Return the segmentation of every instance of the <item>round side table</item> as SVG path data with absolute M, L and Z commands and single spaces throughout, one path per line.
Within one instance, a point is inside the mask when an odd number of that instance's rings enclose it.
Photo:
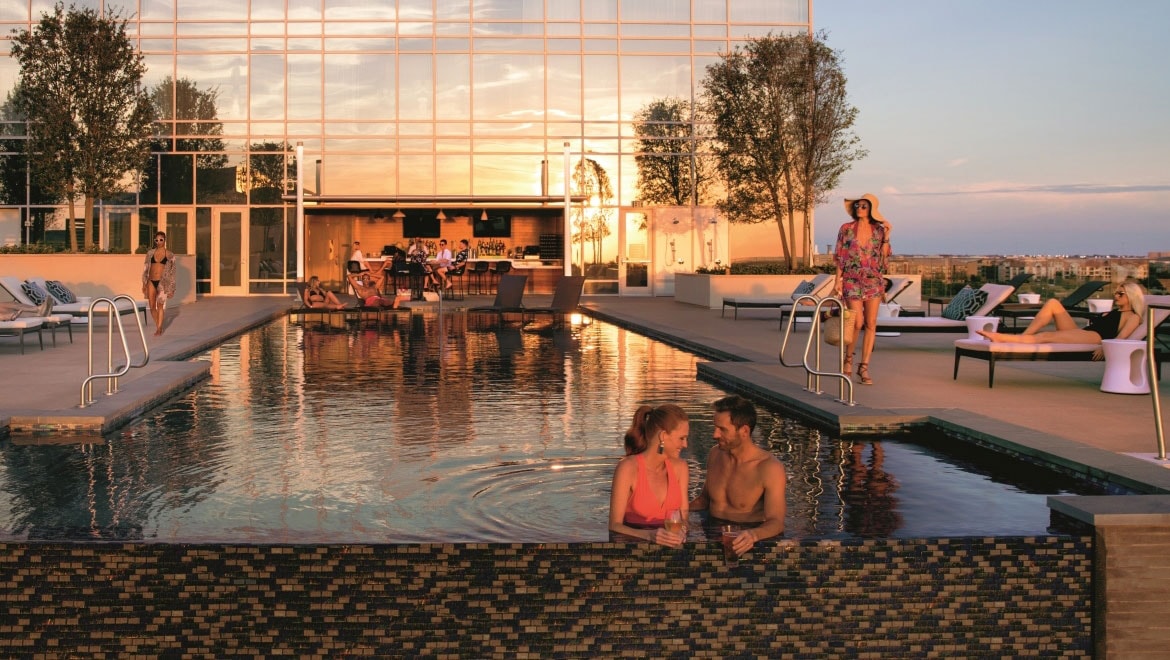
M 1100 390 L 1104 392 L 1126 394 L 1149 394 L 1150 386 L 1145 366 L 1146 342 L 1141 340 L 1131 340 L 1109 339 L 1102 342 L 1106 364 Z

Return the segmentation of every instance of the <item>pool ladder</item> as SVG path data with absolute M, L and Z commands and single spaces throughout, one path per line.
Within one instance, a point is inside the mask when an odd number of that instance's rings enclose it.
M 853 381 L 843 372 L 845 348 L 844 341 L 839 342 L 836 371 L 826 371 L 821 369 L 821 344 L 819 340 L 822 334 L 821 319 L 822 308 L 828 303 L 844 309 L 844 303 L 840 298 L 832 296 L 821 298 L 806 294 L 795 297 L 787 325 L 783 329 L 782 341 L 779 352 L 779 360 L 785 367 L 803 367 L 806 372 L 806 381 L 805 390 L 822 395 L 821 384 L 822 377 L 839 379 L 838 401 L 850 406 L 856 405 L 853 398 Z M 790 364 L 785 361 L 785 353 L 797 316 L 796 311 L 798 306 L 806 303 L 815 305 L 809 334 L 800 364 Z M 810 354 L 815 362 L 810 365 Z
M 93 403 L 92 382 L 99 379 L 107 379 L 107 396 L 116 393 L 118 389 L 118 378 L 126 374 L 130 368 L 142 368 L 149 362 L 149 348 L 146 341 L 143 323 L 140 318 L 135 300 L 128 295 L 122 294 L 112 298 L 105 297 L 97 298 L 90 303 L 88 311 L 88 375 L 81 385 L 80 407 L 84 408 Z M 94 374 L 94 329 L 95 307 L 102 303 L 106 304 L 107 324 L 107 373 Z M 143 347 L 144 357 L 141 364 L 133 364 L 119 311 L 116 304 L 117 300 L 127 300 L 131 306 Z M 126 363 L 115 371 L 113 363 L 113 335 L 116 326 Z

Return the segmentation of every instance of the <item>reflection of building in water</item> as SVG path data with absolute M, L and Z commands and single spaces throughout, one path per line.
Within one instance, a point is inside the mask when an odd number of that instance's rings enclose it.
M 897 509 L 898 501 L 894 494 L 898 487 L 897 480 L 883 469 L 884 450 L 881 442 L 864 443 L 858 442 L 848 448 L 844 488 L 841 494 L 845 502 L 845 530 L 861 537 L 883 538 L 888 537 L 902 525 L 902 518 Z

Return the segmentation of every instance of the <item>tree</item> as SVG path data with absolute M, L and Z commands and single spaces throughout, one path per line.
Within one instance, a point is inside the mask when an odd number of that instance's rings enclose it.
M 587 241 L 592 243 L 592 252 L 595 264 L 601 261 L 603 239 L 610 234 L 609 218 L 612 213 L 610 206 L 613 198 L 612 184 L 605 169 L 595 160 L 583 157 L 576 165 L 573 172 L 573 182 L 576 194 L 584 196 L 591 201 L 577 211 L 577 218 L 574 222 L 577 232 L 574 240 L 581 242 L 581 262 L 584 269 L 584 248 Z
M 784 257 L 790 269 L 796 266 L 797 247 L 801 247 L 803 265 L 811 264 L 812 210 L 834 188 L 853 161 L 866 156 L 851 129 L 858 111 L 846 103 L 845 80 L 837 53 L 826 47 L 822 35 L 772 36 L 750 41 L 746 45 L 722 56 L 720 62 L 709 66 L 704 85 L 704 105 L 714 124 L 713 148 L 719 173 L 727 189 L 727 199 L 719 203 L 720 210 L 733 222 L 754 223 L 774 221 L 779 229 Z M 804 215 L 803 236 L 797 236 L 797 211 Z
M 59 2 L 52 15 L 45 13 L 33 31 L 22 31 L 12 40 L 11 53 L 20 65 L 18 108 L 29 120 L 26 149 L 32 174 L 47 191 L 68 201 L 67 227 L 73 251 L 77 250 L 76 235 L 71 226 L 75 217 L 74 202 L 78 194 L 84 195 L 84 244 L 93 246 L 92 218 L 95 200 L 122 191 L 126 173 L 140 171 L 148 156 L 153 117 L 150 101 L 140 88 L 145 69 L 142 54 L 135 50 L 126 32 L 126 21 L 111 10 L 100 16 L 95 10 L 70 8 L 67 14 Z
M 185 77 L 177 79 L 168 76 L 148 90 L 153 111 L 165 130 L 151 141 L 151 152 L 159 154 L 177 154 L 159 164 L 153 163 L 145 170 L 142 188 L 143 196 L 152 203 L 157 202 L 161 196 L 163 200 L 186 200 L 192 188 L 191 163 L 193 152 L 196 172 L 212 180 L 202 182 L 209 194 L 230 184 L 234 190 L 234 181 L 225 181 L 225 176 L 214 176 L 226 167 L 229 159 L 225 152 L 222 123 L 218 118 L 218 89 L 200 89 L 198 83 Z
M 638 184 L 639 196 L 645 203 L 683 206 L 705 202 L 712 178 L 707 155 L 700 152 L 705 137 L 703 127 L 709 126 L 692 114 L 690 102 L 677 98 L 672 97 L 653 101 L 639 111 L 632 126 L 638 138 L 635 160 L 638 167 Z

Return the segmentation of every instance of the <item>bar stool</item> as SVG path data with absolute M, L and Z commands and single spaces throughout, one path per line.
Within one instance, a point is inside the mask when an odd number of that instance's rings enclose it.
M 512 268 L 512 264 L 511 261 L 504 260 L 496 262 L 490 270 L 491 284 L 492 291 L 498 290 L 498 283 L 502 275 L 511 272 Z
M 490 263 L 484 261 L 477 261 L 472 264 L 472 269 L 470 274 L 475 280 L 475 294 L 481 294 L 484 292 L 483 283 L 484 278 L 488 276 Z
M 467 263 L 465 262 L 457 268 L 448 271 L 446 277 L 453 282 L 453 286 L 448 290 L 450 294 L 449 298 L 457 300 L 464 300 L 467 293 L 467 281 L 465 276 L 467 269 Z M 447 295 L 445 291 L 443 295 Z

